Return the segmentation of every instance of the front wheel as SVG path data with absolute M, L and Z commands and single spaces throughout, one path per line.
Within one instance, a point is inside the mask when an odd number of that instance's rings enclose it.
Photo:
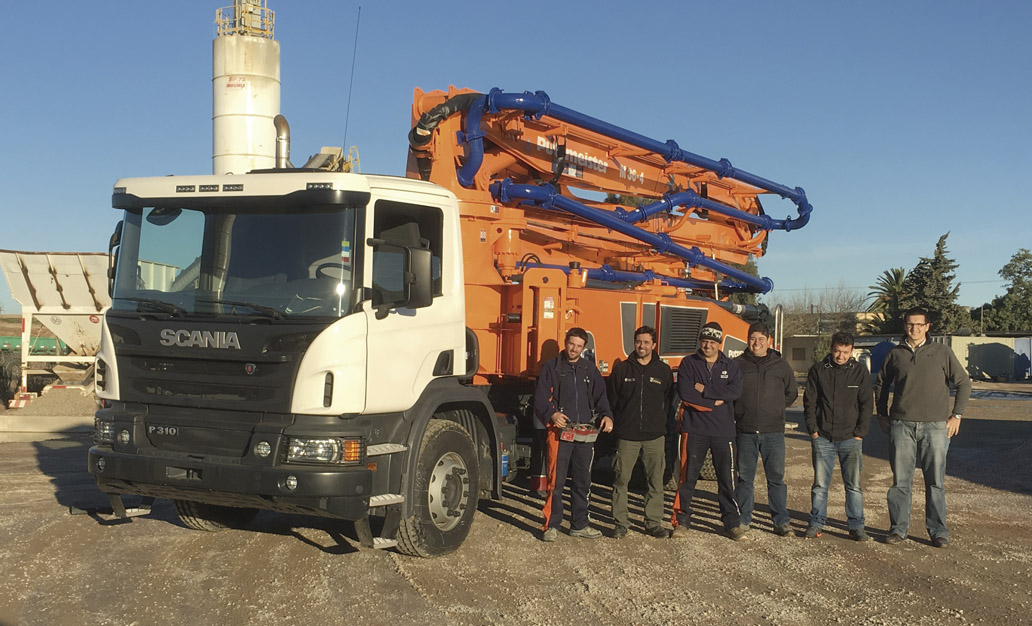
M 402 553 L 414 556 L 431 557 L 444 555 L 457 549 L 468 535 L 477 506 L 479 491 L 478 477 L 479 473 L 478 461 L 470 434 L 460 425 L 451 421 L 435 419 L 430 421 L 422 439 L 416 464 L 413 514 L 401 521 L 398 533 L 398 548 Z
M 213 532 L 233 528 L 242 528 L 255 517 L 258 511 L 252 508 L 228 507 L 177 499 L 173 501 L 177 515 L 184 526 L 196 530 Z

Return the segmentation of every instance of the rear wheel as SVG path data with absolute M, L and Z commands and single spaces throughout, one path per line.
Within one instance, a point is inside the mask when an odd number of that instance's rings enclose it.
M 423 436 L 416 465 L 413 514 L 401 521 L 398 533 L 398 550 L 405 554 L 426 557 L 440 556 L 456 550 L 468 535 L 477 506 L 479 491 L 479 469 L 477 457 L 470 434 L 459 424 L 445 420 L 431 420 Z
M 177 499 L 172 501 L 180 521 L 187 527 L 196 530 L 213 532 L 234 528 L 242 528 L 254 518 L 258 511 L 251 508 L 228 507 Z
M 19 353 L 5 351 L 0 356 L 0 399 L 5 403 L 14 397 L 19 387 L 21 374 L 20 355 Z

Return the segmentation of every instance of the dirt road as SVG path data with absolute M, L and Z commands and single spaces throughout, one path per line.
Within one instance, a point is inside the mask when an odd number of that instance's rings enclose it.
M 714 533 L 719 523 L 714 499 L 706 499 L 690 540 L 656 540 L 634 531 L 625 539 L 582 540 L 563 535 L 555 545 L 538 541 L 540 501 L 519 486 L 508 489 L 505 501 L 482 504 L 468 541 L 455 555 L 426 561 L 380 551 L 358 551 L 351 525 L 320 518 L 263 513 L 245 530 L 208 534 L 180 527 L 168 502 L 160 500 L 151 514 L 128 523 L 108 523 L 86 515 L 68 515 L 68 506 L 103 506 L 106 502 L 83 469 L 88 440 L 83 437 L 45 442 L 0 444 L 0 624 L 377 624 L 801 624 L 1018 624 L 1032 621 L 1032 399 L 973 400 L 960 435 L 950 446 L 947 484 L 952 545 L 947 551 L 931 548 L 923 531 L 923 489 L 917 485 L 911 540 L 897 547 L 881 543 L 888 522 L 884 495 L 892 477 L 886 459 L 886 437 L 876 430 L 865 441 L 864 477 L 867 524 L 876 541 L 858 545 L 846 537 L 840 479 L 833 481 L 829 505 L 830 525 L 820 540 L 773 536 L 767 511 L 761 504 L 749 543 L 735 543 Z M 794 527 L 804 530 L 812 472 L 805 434 L 790 430 L 787 480 Z M 598 528 L 609 531 L 609 487 L 595 484 L 591 511 Z M 631 493 L 632 520 L 641 518 L 641 496 Z M 758 501 L 765 502 L 765 489 L 757 486 Z

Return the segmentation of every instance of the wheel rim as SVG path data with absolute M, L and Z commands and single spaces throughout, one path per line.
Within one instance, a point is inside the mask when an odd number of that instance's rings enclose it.
M 454 452 L 449 452 L 442 456 L 437 462 L 430 476 L 428 487 L 428 505 L 431 521 L 440 531 L 449 531 L 459 524 L 469 502 L 468 478 L 466 464 L 460 455 Z

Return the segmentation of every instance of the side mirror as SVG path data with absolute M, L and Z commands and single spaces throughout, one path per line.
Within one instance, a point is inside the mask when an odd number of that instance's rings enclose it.
M 430 250 L 419 248 L 406 248 L 405 287 L 405 302 L 400 305 L 410 308 L 420 308 L 430 306 L 433 300 L 432 255 Z
M 118 258 L 118 251 L 117 249 L 120 245 L 124 222 L 119 220 L 109 240 L 109 246 L 108 251 L 109 259 L 107 272 L 108 284 L 108 290 L 109 296 L 113 296 L 113 292 L 115 275 L 115 270 Z
M 431 306 L 433 298 L 432 251 L 421 246 L 409 246 L 399 241 L 393 240 L 369 238 L 366 243 L 374 249 L 372 297 L 377 319 L 384 319 L 391 309 L 403 307 L 415 309 Z

